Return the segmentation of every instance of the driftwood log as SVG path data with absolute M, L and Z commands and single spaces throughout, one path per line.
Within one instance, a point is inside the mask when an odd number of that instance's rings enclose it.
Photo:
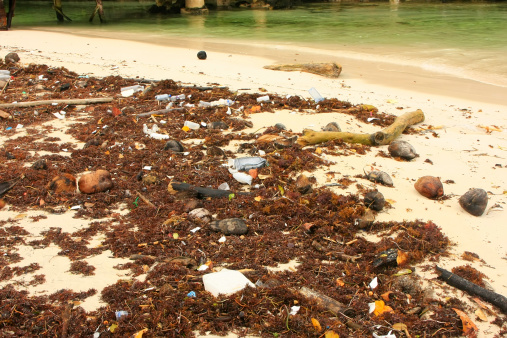
M 326 142 L 331 140 L 340 139 L 348 143 L 356 143 L 373 146 L 384 145 L 390 144 L 395 139 L 409 126 L 419 123 L 424 121 L 424 113 L 419 109 L 412 112 L 408 112 L 396 118 L 394 122 L 389 126 L 380 131 L 370 134 L 366 134 L 343 132 L 321 132 L 310 130 L 303 130 L 303 136 L 299 138 L 297 142 L 302 146 L 316 144 Z
M 294 64 L 272 65 L 264 66 L 265 69 L 275 70 L 282 71 L 297 71 L 306 72 L 327 77 L 334 78 L 338 78 L 342 70 L 341 66 L 335 63 L 309 63 L 307 64 Z
M 437 271 L 440 273 L 440 278 L 448 284 L 468 293 L 472 295 L 476 295 L 480 297 L 486 301 L 500 308 L 503 313 L 507 313 L 507 298 L 504 296 L 494 292 L 481 287 L 475 284 L 440 267 L 436 266 Z
M 107 103 L 113 101 L 113 97 L 105 97 L 101 98 L 77 99 L 69 99 L 47 100 L 22 102 L 4 104 L 0 104 L 0 108 L 7 108 L 28 107 L 46 105 L 51 105 L 55 103 L 57 104 L 78 105 L 82 105 L 100 103 Z

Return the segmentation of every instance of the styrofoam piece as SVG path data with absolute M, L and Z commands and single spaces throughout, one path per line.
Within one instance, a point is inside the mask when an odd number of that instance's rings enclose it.
M 204 285 L 205 290 L 209 292 L 216 297 L 221 294 L 227 296 L 235 293 L 245 288 L 246 286 L 255 287 L 253 283 L 240 272 L 235 270 L 223 269 L 221 271 L 204 275 L 202 277 Z

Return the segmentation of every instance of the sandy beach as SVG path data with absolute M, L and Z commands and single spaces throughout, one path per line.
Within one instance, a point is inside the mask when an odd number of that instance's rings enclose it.
M 324 152 L 317 155 L 330 162 L 330 166 L 307 174 L 316 178 L 316 187 L 328 184 L 338 177 L 355 177 L 373 169 L 387 172 L 394 180 L 394 188 L 362 180 L 361 184 L 379 190 L 392 206 L 378 213 L 376 222 L 432 220 L 452 242 L 450 257 L 441 257 L 438 265 L 449 270 L 457 266 L 469 265 L 486 275 L 487 284 L 497 293 L 507 296 L 507 231 L 506 227 L 507 189 L 507 89 L 401 65 L 397 67 L 381 62 L 342 57 L 317 50 L 298 50 L 295 46 L 257 45 L 252 47 L 217 41 L 176 41 L 170 46 L 89 36 L 84 32 L 73 34 L 14 29 L 0 34 L 0 54 L 2 58 L 9 52 L 19 53 L 21 64 L 45 64 L 52 67 L 64 67 L 81 75 L 102 77 L 116 75 L 126 78 L 160 80 L 171 79 L 185 85 L 220 85 L 242 93 L 273 93 L 311 98 L 308 90 L 313 87 L 325 98 L 334 98 L 352 103 L 373 105 L 382 113 L 398 116 L 421 108 L 426 119 L 415 127 L 420 133 L 399 136 L 414 146 L 420 156 L 409 162 L 379 156 L 379 151 L 387 152 L 387 146 L 380 146 L 362 155 L 338 156 Z M 34 295 L 49 294 L 66 287 L 79 292 L 95 287 L 99 292 L 79 305 L 86 311 L 92 311 L 103 305 L 99 298 L 101 290 L 119 279 L 128 277 L 128 270 L 116 270 L 112 267 L 129 261 L 124 258 L 114 258 L 108 251 L 87 261 L 97 269 L 93 277 L 68 273 L 69 259 L 58 255 L 59 247 L 50 246 L 42 253 L 28 246 L 20 246 L 19 253 L 24 259 L 9 266 L 24 266 L 36 262 L 43 267 L 34 274 L 46 274 L 46 283 L 35 286 L 21 286 Z M 295 133 L 300 133 L 305 129 L 319 130 L 329 122 L 337 122 L 345 132 L 370 133 L 379 130 L 377 126 L 357 121 L 351 116 L 337 113 L 315 114 L 280 110 L 273 113 L 250 114 L 249 119 L 254 126 L 242 132 L 256 132 L 280 122 Z M 34 240 L 56 223 L 66 232 L 73 232 L 87 225 L 87 220 L 72 218 L 74 211 L 70 210 L 62 215 L 47 215 L 46 219 L 33 222 L 31 218 L 41 214 L 41 210 L 33 209 L 21 214 L 7 205 L 0 212 L 0 222 L 15 218 Z M 262 67 L 279 63 L 302 63 L 307 62 L 336 62 L 344 67 L 339 79 L 331 79 L 309 73 L 272 71 Z M 458 203 L 459 198 L 472 187 L 487 190 L 489 201 L 483 216 L 475 217 L 463 210 Z M 418 178 L 428 175 L 438 177 L 443 183 L 445 200 L 430 200 L 420 195 L 413 187 Z M 491 337 L 501 331 L 498 326 L 477 319 L 472 311 L 468 314 L 479 328 L 479 337 Z M 470 296 L 462 292 L 436 289 L 436 296 L 444 298 L 450 294 L 474 306 Z M 427 281 L 436 278 L 435 272 L 418 270 L 417 274 Z M 359 189 L 352 185 L 345 191 L 332 187 L 337 194 L 357 194 Z M 464 252 L 476 253 L 481 260 L 470 262 L 461 258 Z M 360 231 L 359 236 L 375 242 L 383 236 Z M 195 56 L 199 50 L 207 50 L 207 60 L 200 60 Z M 56 121 L 55 128 L 65 130 L 71 123 Z M 77 142 L 68 135 L 61 133 L 62 142 Z M 33 274 L 15 277 L 17 281 L 30 280 Z M 10 139 L 26 135 L 21 128 Z M 100 245 L 102 237 L 94 238 L 93 246 Z M 184 140 L 185 144 L 198 144 L 199 140 Z M 0 147 L 8 137 L 0 135 Z M 1 288 L 10 281 L 2 281 Z M 332 179 L 328 172 L 335 172 Z M 5 103 L 0 95 L 0 103 Z

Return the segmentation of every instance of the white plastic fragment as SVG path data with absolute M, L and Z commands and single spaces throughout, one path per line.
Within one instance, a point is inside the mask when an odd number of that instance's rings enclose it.
M 250 175 L 243 172 L 235 172 L 233 173 L 232 174 L 234 179 L 235 179 L 239 182 L 244 184 L 248 184 L 251 185 L 253 179 Z
M 375 302 L 371 303 L 368 303 L 369 309 L 369 314 L 373 313 L 375 309 L 376 305 L 375 307 Z
M 267 95 L 263 96 L 257 98 L 257 102 L 266 102 L 270 100 L 270 97 Z
M 66 116 L 59 114 L 61 113 L 56 112 L 52 114 L 59 119 L 64 119 L 65 117 Z
M 390 332 L 386 335 L 377 335 L 374 331 L 373 333 L 373 337 L 376 338 L 397 338 L 395 334 L 392 334 L 392 331 L 388 331 Z
M 121 88 L 121 94 L 123 97 L 127 97 L 132 96 L 134 93 L 145 90 L 144 89 L 144 87 L 140 85 L 136 85 L 132 86 L 126 87 Z
M 152 138 L 161 140 L 162 139 L 169 139 L 169 135 L 157 133 L 157 132 L 159 129 L 157 125 L 155 123 L 151 129 L 145 124 L 143 124 L 143 130 L 144 134 L 145 134 Z
M 146 170 L 151 171 L 152 167 L 150 166 L 145 166 L 144 165 L 143 170 Z
M 378 285 L 378 281 L 377 277 L 374 277 L 372 281 L 371 281 L 369 285 L 371 289 L 375 289 Z
M 75 205 L 77 206 L 73 206 L 69 209 L 73 210 L 77 210 L 81 208 L 81 206 L 79 205 Z
M 230 187 L 227 182 L 223 182 L 225 183 L 220 184 L 218 187 L 219 190 L 230 190 Z
M 190 232 L 194 233 L 201 229 L 201 227 L 198 227 L 191 229 Z
M 226 237 L 224 236 L 222 236 L 218 241 L 218 242 L 223 243 L 226 241 Z
M 255 289 L 255 285 L 239 271 L 226 269 L 224 269 L 219 272 L 207 274 L 202 277 L 203 282 L 205 290 L 209 292 L 216 297 L 221 294 L 226 296 L 234 293 L 243 289 L 247 286 L 254 287 Z
M 18 124 L 16 127 L 16 129 L 20 129 L 24 127 L 23 126 L 22 124 Z
M 300 306 L 292 306 L 291 308 L 290 315 L 296 315 L 300 309 Z

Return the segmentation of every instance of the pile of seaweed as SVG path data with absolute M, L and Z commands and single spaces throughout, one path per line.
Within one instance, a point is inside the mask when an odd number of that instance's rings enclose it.
M 56 245 L 61 248 L 60 254 L 72 260 L 71 272 L 94 275 L 94 267 L 85 262 L 86 258 L 110 249 L 115 257 L 131 258 L 131 262 L 114 268 L 130 270 L 132 278 L 119 280 L 101 291 L 101 298 L 107 305 L 88 313 L 77 304 L 98 291 L 94 289 L 78 293 L 65 289 L 46 296 L 32 296 L 12 283 L 0 288 L 0 331 L 15 336 L 130 336 L 193 336 L 197 333 L 298 337 L 342 336 L 367 337 L 385 335 L 392 331 L 398 335 L 446 337 L 460 335 L 465 328 L 455 309 L 470 311 L 469 306 L 457 298 L 438 299 L 416 274 L 416 269 L 434 269 L 434 263 L 447 253 L 449 241 L 432 221 L 373 222 L 364 228 L 359 226 L 366 209 L 361 196 L 345 192 L 354 183 L 361 194 L 370 190 L 361 184 L 363 178 L 334 177 L 339 187 L 315 187 L 302 191 L 296 182 L 300 173 L 326 167 L 327 163 L 317 155 L 315 147 L 285 146 L 256 142 L 258 135 L 241 131 L 249 127 L 248 115 L 285 109 L 316 114 L 340 111 L 363 121 L 372 117 L 379 128 L 391 124 L 395 117 L 329 98 L 318 103 L 296 96 L 287 97 L 269 94 L 270 100 L 260 104 L 257 99 L 267 93 L 238 93 L 214 84 L 208 87 L 184 86 L 171 80 L 151 81 L 113 76 L 103 78 L 83 77 L 64 68 L 32 65 L 10 69 L 13 78 L 0 96 L 2 102 L 114 97 L 111 102 L 91 104 L 81 107 L 45 104 L 40 106 L 0 108 L 11 117 L 0 119 L 0 135 L 12 136 L 16 131 L 7 127 L 19 124 L 28 131 L 27 136 L 9 139 L 0 146 L 0 182 L 16 182 L 2 198 L 14 210 L 39 209 L 48 213 L 63 213 L 73 206 L 81 206 L 74 216 L 89 220 L 88 226 L 73 233 L 65 233 L 56 225 L 35 240 L 26 240 L 27 234 L 15 218 L 0 222 L 0 282 L 25 273 L 35 273 L 31 285 L 44 283 L 46 277 L 36 273 L 40 266 L 10 267 L 22 260 L 15 247 L 29 244 L 36 249 Z M 64 173 L 73 175 L 99 169 L 108 170 L 114 179 L 114 187 L 107 191 L 88 195 L 54 191 L 49 184 L 53 178 Z M 257 287 L 249 287 L 230 296 L 215 297 L 204 290 L 202 276 L 219 267 L 242 271 Z M 232 178 L 224 163 L 230 158 L 258 155 L 261 150 L 270 166 L 260 168 L 251 190 Z M 228 236 L 226 242 L 218 241 L 223 235 L 210 229 L 207 220 L 189 217 L 188 212 L 198 207 L 205 208 L 218 219 L 241 218 L 248 224 L 248 234 Z M 45 134 L 53 128 L 46 123 L 63 110 L 77 122 L 66 131 L 80 142 L 62 144 Z M 227 181 L 233 193 L 223 198 L 203 198 L 193 191 L 176 192 L 167 189 L 171 182 L 185 182 L 197 187 L 215 187 Z M 205 141 L 185 144 L 183 153 L 166 150 L 166 141 L 147 137 L 142 125 L 167 120 L 160 130 L 179 142 L 195 138 Z M 185 95 L 187 106 L 158 114 L 140 114 L 165 109 L 154 97 L 160 94 Z M 344 157 L 351 148 L 356 153 L 370 152 L 370 147 L 334 141 L 319 146 Z M 186 131 L 181 127 L 187 121 L 225 122 L 226 129 L 201 128 Z M 121 88 L 143 84 L 146 90 L 127 97 L 120 96 Z M 221 99 L 234 100 L 233 106 L 200 106 L 199 102 L 213 102 Z M 384 233 L 382 240 L 374 243 L 356 235 L 362 232 L 369 234 Z M 280 272 L 269 268 L 296 260 L 300 264 Z M 482 279 L 478 272 L 471 268 L 460 271 L 463 277 Z M 90 240 L 99 234 L 105 237 L 101 246 L 89 248 Z M 300 291 L 305 286 L 321 296 L 312 298 Z M 382 258 L 393 252 L 399 259 L 382 263 Z M 238 144 L 237 151 L 227 150 L 230 144 Z M 128 311 L 126 316 L 116 316 L 118 310 Z M 275 127 L 264 130 L 266 134 L 276 132 Z M 146 273 L 144 281 L 133 278 Z M 339 311 L 328 303 L 341 304 Z M 72 156 L 61 156 L 62 151 L 70 152 Z M 504 322 L 498 317 L 495 323 L 501 326 Z M 206 263 L 209 270 L 197 269 Z M 26 163 L 44 163 L 35 167 Z M 441 285 L 436 278 L 430 283 Z

